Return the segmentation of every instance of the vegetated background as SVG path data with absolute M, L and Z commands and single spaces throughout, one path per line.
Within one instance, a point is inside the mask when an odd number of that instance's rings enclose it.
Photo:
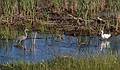
M 14 30 L 21 31 L 18 35 L 26 28 L 27 28 L 32 30 L 37 29 L 44 32 L 48 30 L 49 30 L 49 26 L 44 26 L 47 20 L 48 21 L 52 21 L 56 20 L 56 21 L 61 23 L 62 22 L 66 21 L 66 18 L 65 18 L 68 14 L 72 15 L 72 16 L 77 18 L 81 18 L 84 20 L 89 20 L 93 19 L 97 16 L 101 16 L 106 19 L 105 24 L 94 24 L 97 22 L 94 22 L 84 21 L 83 26 L 84 24 L 83 29 L 87 30 L 88 34 L 92 32 L 94 32 L 98 33 L 100 30 L 101 29 L 106 29 L 106 32 L 112 32 L 113 30 L 119 34 L 120 33 L 119 30 L 120 29 L 119 24 L 120 20 L 119 19 L 120 1 L 118 0 L 0 0 L 0 38 L 4 38 L 8 37 L 16 36 L 16 31 Z M 56 30 L 55 32 L 59 31 L 56 29 L 57 27 L 54 28 L 50 27 L 50 30 Z M 77 28 L 78 32 L 83 28 L 80 26 L 78 26 L 82 28 Z M 69 28 L 66 30 L 67 29 L 63 29 L 67 31 L 69 30 Z M 73 21 L 67 20 L 71 23 Z M 82 22 L 80 22 L 80 25 L 82 25 Z M 87 31 L 82 31 L 82 33 L 85 32 Z M 107 12 L 107 14 L 103 14 L 106 12 Z M 12 36 L 10 35 L 8 35 L 12 33 Z M 77 23 L 77 22 L 78 21 L 74 22 Z M 67 27 L 62 27 L 65 28 L 66 28 Z M 77 29 L 76 28 L 72 28 L 75 29 Z M 64 19 L 59 19 L 62 18 Z M 77 24 L 72 24 L 75 25 Z M 77 30 L 73 30 L 75 31 Z M 108 14 L 109 13 L 111 14 Z

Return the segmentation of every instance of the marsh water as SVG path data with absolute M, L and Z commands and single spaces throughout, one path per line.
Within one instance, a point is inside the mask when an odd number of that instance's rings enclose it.
M 51 34 L 45 34 L 39 33 L 36 38 L 35 41 L 35 45 L 33 46 L 33 42 L 33 38 L 29 38 L 22 42 L 22 46 L 27 48 L 27 50 L 21 49 L 23 48 L 15 47 L 16 43 L 17 44 L 15 40 L 0 40 L 0 64 L 12 63 L 22 61 L 26 62 L 30 62 L 35 63 L 48 60 L 51 60 L 57 57 L 73 57 L 78 59 L 81 58 L 89 58 L 97 56 L 99 57 L 104 56 L 111 54 L 113 55 L 120 56 L 120 36 L 112 36 L 110 39 L 106 40 L 102 40 L 100 36 L 74 36 L 60 35 L 62 36 Z M 32 48 L 32 50 L 30 50 L 31 48 Z

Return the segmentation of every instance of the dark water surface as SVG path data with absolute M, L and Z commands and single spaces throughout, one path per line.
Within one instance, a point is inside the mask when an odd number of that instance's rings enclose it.
M 120 36 L 115 36 L 117 37 L 112 36 L 109 40 L 101 40 L 101 37 L 95 36 L 81 36 L 77 37 L 69 36 L 62 35 L 61 37 L 56 35 L 46 34 L 41 34 L 37 35 L 36 43 L 34 49 L 33 49 L 30 51 L 29 49 L 32 48 L 32 40 L 34 39 L 27 39 L 23 42 L 23 46 L 27 48 L 28 50 L 25 50 L 21 48 L 15 47 L 16 44 L 15 40 L 0 40 L 0 64 L 3 64 L 17 62 L 19 61 L 32 62 L 34 63 L 44 61 L 53 59 L 58 56 L 61 57 L 66 57 L 83 58 L 88 58 L 96 56 L 103 56 L 111 54 L 113 55 L 120 56 Z M 61 38 L 62 36 L 62 40 Z

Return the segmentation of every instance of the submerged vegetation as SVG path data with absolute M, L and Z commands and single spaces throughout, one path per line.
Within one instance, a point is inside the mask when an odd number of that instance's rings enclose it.
M 120 62 L 119 57 L 113 56 L 115 55 L 109 55 L 111 56 L 100 57 L 84 58 L 77 59 L 70 57 L 58 57 L 55 59 L 50 61 L 39 63 L 33 64 L 35 63 L 27 63 L 21 62 L 13 64 L 7 64 L 2 66 L 1 69 L 3 70 L 7 69 L 12 70 L 119 70 L 120 66 Z

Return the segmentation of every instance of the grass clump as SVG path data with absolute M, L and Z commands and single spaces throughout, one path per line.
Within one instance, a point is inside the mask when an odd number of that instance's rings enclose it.
M 87 58 L 83 58 L 77 59 L 69 57 L 59 57 L 53 60 L 41 63 L 24 63 L 24 62 L 13 64 L 8 64 L 2 67 L 3 68 L 7 68 L 7 67 L 12 69 L 13 70 L 119 70 L 120 66 L 120 61 L 118 57 L 114 56 L 109 56 L 105 57 L 101 57 Z

